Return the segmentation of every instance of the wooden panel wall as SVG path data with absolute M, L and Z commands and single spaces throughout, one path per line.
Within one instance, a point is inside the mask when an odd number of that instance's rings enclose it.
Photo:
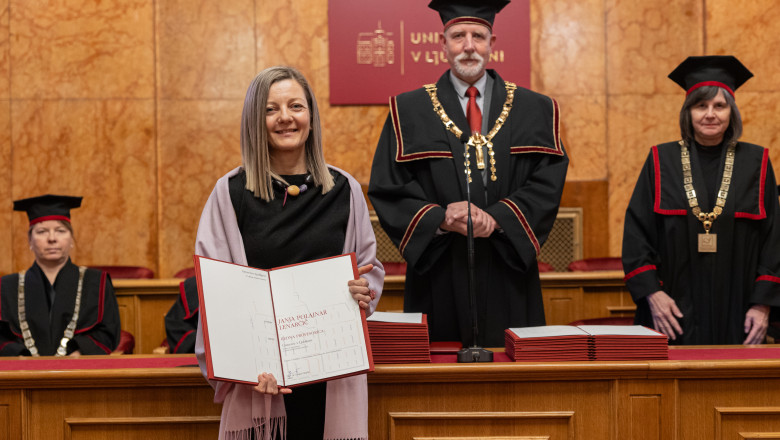
M 583 207 L 583 258 L 602 257 L 610 255 L 609 245 L 608 210 L 608 181 L 568 181 L 565 185 L 561 200 L 561 207 Z
M 85 195 L 84 206 L 73 214 L 78 245 L 72 258 L 79 264 L 121 264 L 150 266 L 159 277 L 169 277 L 190 262 L 200 211 L 216 179 L 240 162 L 238 127 L 244 93 L 252 77 L 262 68 L 280 63 L 298 66 L 311 81 L 322 110 L 327 159 L 367 184 L 374 147 L 387 112 L 385 106 L 329 106 L 327 0 L 300 0 L 292 3 L 263 0 L 33 0 L 0 0 L 0 225 L 0 274 L 26 268 L 32 260 L 26 240 L 26 217 L 10 211 L 12 200 L 48 192 Z M 586 256 L 618 256 L 624 211 L 640 167 L 651 145 L 678 138 L 677 115 L 683 95 L 666 76 L 686 55 L 736 54 L 756 75 L 736 96 L 745 121 L 745 140 L 771 147 L 780 137 L 780 126 L 774 123 L 780 106 L 780 61 L 772 52 L 780 39 L 780 9 L 773 0 L 744 1 L 737 9 L 727 0 L 639 3 L 623 0 L 531 0 L 532 88 L 556 98 L 561 106 L 564 142 L 571 157 L 565 202 L 581 203 L 586 210 Z M 780 151 L 773 149 L 771 158 L 780 162 Z M 433 14 L 421 3 L 419 12 Z

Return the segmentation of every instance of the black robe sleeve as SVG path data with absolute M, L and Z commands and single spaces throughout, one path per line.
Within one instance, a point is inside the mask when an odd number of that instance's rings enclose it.
M 177 299 L 168 312 L 165 317 L 165 324 L 167 340 L 169 347 L 171 353 L 194 353 L 195 341 L 198 319 L 199 302 L 195 277 L 191 277 L 180 283 L 179 289 L 180 293 Z
M 83 302 L 87 309 L 80 312 L 79 325 L 73 338 L 68 345 L 68 353 L 78 350 L 83 355 L 98 355 L 109 354 L 118 346 L 121 330 L 118 306 L 114 289 L 109 275 L 105 272 L 88 269 L 85 275 L 85 294 L 88 288 L 89 294 L 94 295 L 97 301 Z
M 517 164 L 524 170 L 518 170 L 515 176 L 523 176 L 523 183 L 516 188 L 507 196 L 484 210 L 497 221 L 501 230 L 492 234 L 490 238 L 493 245 L 502 256 L 505 262 L 516 270 L 525 271 L 536 264 L 536 259 L 554 224 L 557 215 L 568 166 L 567 155 L 535 154 L 526 156 L 523 164 Z
M 640 300 L 655 292 L 662 290 L 662 286 L 658 273 L 661 262 L 658 248 L 660 226 L 656 224 L 657 217 L 653 210 L 654 196 L 654 167 L 653 154 L 651 151 L 643 167 L 628 206 L 625 217 L 622 251 L 622 259 L 624 268 L 626 285 L 630 292 L 635 302 Z
M 30 354 L 21 341 L 17 338 L 13 337 L 8 326 L 7 322 L 0 322 L 0 356 L 29 356 Z
M 15 322 L 17 321 L 7 314 L 16 313 L 11 307 L 16 304 L 15 300 L 12 301 L 11 295 L 16 294 L 16 288 L 18 281 L 18 274 L 11 274 L 0 278 L 0 356 L 29 356 L 30 354 L 24 345 L 23 340 L 17 336 L 12 332 L 10 322 Z
M 750 298 L 751 304 L 762 304 L 776 306 L 780 306 L 780 203 L 778 203 L 778 189 L 771 162 L 767 157 L 765 169 L 764 194 L 764 204 L 766 211 L 766 220 L 762 222 L 759 255 L 755 285 Z
M 409 168 L 396 165 L 397 143 L 392 117 L 388 114 L 374 157 L 369 188 L 369 195 L 374 208 L 379 214 L 379 218 L 383 228 L 396 245 L 408 264 L 421 273 L 426 271 L 442 254 L 447 248 L 449 242 L 447 234 L 437 233 L 439 226 L 444 219 L 445 208 L 427 199 L 425 192 L 418 179 Z

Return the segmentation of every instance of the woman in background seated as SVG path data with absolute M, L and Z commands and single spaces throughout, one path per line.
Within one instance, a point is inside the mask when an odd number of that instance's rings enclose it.
M 361 279 L 349 281 L 351 295 L 368 314 L 374 310 L 383 286 L 384 272 L 376 257 L 376 243 L 360 184 L 347 173 L 326 164 L 323 152 L 319 113 L 316 101 L 307 81 L 299 71 L 288 67 L 273 67 L 260 72 L 251 83 L 246 95 L 241 122 L 241 148 L 243 164 L 218 180 L 204 208 L 197 233 L 196 253 L 211 258 L 264 269 L 268 269 L 352 252 L 356 253 Z M 258 386 L 214 381 L 215 401 L 223 403 L 219 438 L 264 438 L 268 434 L 290 439 L 367 439 L 367 384 L 365 374 L 298 387 L 293 390 L 278 387 L 273 375 L 258 371 Z M 205 376 L 205 358 L 200 326 L 195 350 Z
M 664 332 L 674 344 L 696 345 L 727 344 L 761 344 L 767 332 L 769 308 L 780 304 L 780 223 L 777 188 L 768 149 L 741 141 L 742 121 L 734 97 L 735 90 L 753 75 L 733 56 L 705 56 L 688 58 L 668 76 L 687 91 L 679 118 L 682 140 L 653 146 L 642 170 L 626 213 L 622 254 L 626 284 L 637 306 L 636 323 Z
M 74 245 L 73 229 L 70 220 L 70 209 L 80 207 L 81 197 L 46 195 L 13 202 L 15 211 L 27 211 L 30 224 L 28 235 L 30 248 L 35 257 L 35 263 L 27 270 L 0 278 L 0 356 L 68 356 L 109 354 L 119 345 L 120 323 L 117 303 L 110 278 L 105 272 L 74 265 L 68 257 Z

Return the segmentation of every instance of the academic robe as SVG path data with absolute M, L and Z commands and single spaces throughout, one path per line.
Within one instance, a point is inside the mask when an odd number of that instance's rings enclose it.
M 55 293 L 50 312 L 48 304 L 45 275 L 36 262 L 25 272 L 25 303 L 27 321 L 40 356 L 54 356 L 66 329 L 73 316 L 79 277 L 79 268 L 69 260 L 57 275 L 53 286 Z M 83 282 L 81 304 L 75 332 L 67 347 L 68 354 L 77 350 L 86 355 L 109 354 L 118 346 L 120 335 L 120 322 L 117 302 L 110 277 L 106 272 L 87 268 Z M 31 355 L 25 346 L 19 323 L 18 306 L 18 289 L 19 273 L 13 273 L 0 278 L 0 356 Z
M 463 142 L 447 130 L 437 114 L 425 89 L 419 89 L 390 98 L 390 111 L 375 153 L 368 194 L 382 226 L 408 263 L 405 284 L 404 311 L 427 313 L 431 341 L 459 341 L 472 345 L 472 315 L 468 293 L 466 239 L 463 235 L 439 230 L 448 204 L 466 200 L 466 187 Z M 545 325 L 544 312 L 536 258 L 555 221 L 569 161 L 559 137 L 559 115 L 557 103 L 549 97 L 518 87 L 506 122 L 493 139 L 497 181 L 487 180 L 487 188 L 483 183 L 481 171 L 476 168 L 476 153 L 471 151 L 472 182 L 470 188 L 472 203 L 489 213 L 500 226 L 489 238 L 475 238 L 475 265 L 479 345 L 492 347 L 504 345 L 504 329 L 511 327 Z M 437 82 L 437 96 L 445 112 L 461 130 L 468 130 L 468 124 L 447 71 Z M 491 107 L 484 112 L 492 129 L 506 99 L 505 83 L 495 71 L 487 70 L 493 81 Z
M 199 300 L 196 281 L 195 277 L 190 277 L 180 283 L 179 288 L 179 295 L 174 303 L 169 310 L 164 319 L 168 345 L 171 354 L 186 353 L 194 353 L 196 334 L 198 322 Z
M 780 306 L 780 219 L 778 215 L 778 193 L 767 148 L 742 142 L 736 145 L 733 175 L 723 212 L 713 223 L 710 233 L 717 234 L 717 253 L 698 253 L 698 235 L 705 232 L 702 223 L 692 215 L 683 186 L 683 176 L 679 143 L 673 142 L 652 147 L 638 180 L 626 212 L 622 254 L 626 284 L 637 306 L 635 323 L 654 328 L 647 298 L 649 294 L 662 290 L 673 298 L 684 317 L 678 320 L 683 330 L 682 336 L 669 343 L 686 344 L 741 344 L 745 340 L 744 323 L 746 311 L 754 304 Z M 715 202 L 712 195 L 708 193 L 696 148 L 690 150 L 694 190 L 703 212 L 711 212 Z M 719 190 L 723 169 L 722 164 L 717 180 Z M 721 164 L 725 163 L 725 146 L 721 153 Z

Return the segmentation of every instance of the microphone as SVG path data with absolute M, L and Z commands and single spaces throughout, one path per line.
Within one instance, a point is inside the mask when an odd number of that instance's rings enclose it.
M 493 352 L 478 346 L 478 313 L 476 303 L 475 278 L 475 257 L 473 227 L 471 212 L 471 204 L 469 171 L 468 167 L 465 171 L 466 187 L 467 211 L 467 263 L 468 271 L 467 273 L 470 307 L 472 314 L 472 325 L 473 337 L 471 347 L 460 349 L 457 354 L 457 363 L 493 362 Z M 469 137 L 463 133 L 460 138 L 464 144 L 465 154 L 468 154 L 468 143 Z

